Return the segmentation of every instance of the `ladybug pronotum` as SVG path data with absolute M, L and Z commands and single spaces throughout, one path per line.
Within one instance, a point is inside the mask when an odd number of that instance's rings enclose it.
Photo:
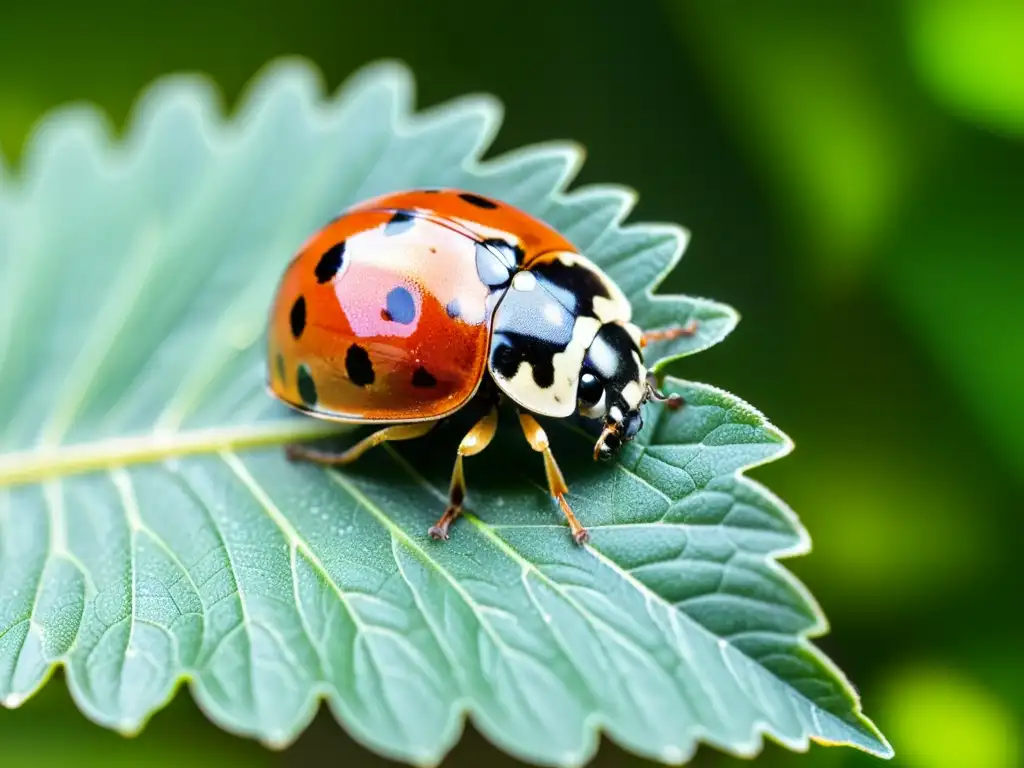
M 389 194 L 352 206 L 310 238 L 287 267 L 274 300 L 268 337 L 268 373 L 270 393 L 288 405 L 314 417 L 348 423 L 379 424 L 383 427 L 343 452 L 333 453 L 295 444 L 287 447 L 289 458 L 329 465 L 345 465 L 380 443 L 417 438 L 472 401 L 483 403 L 487 412 L 463 438 L 455 460 L 448 507 L 428 533 L 444 540 L 467 495 L 462 459 L 485 450 L 497 430 L 499 404 L 505 397 L 513 403 L 528 444 L 543 456 L 549 490 L 566 517 L 576 543 L 588 537 L 566 500 L 567 487 L 535 415 L 564 418 L 577 414 L 604 423 L 593 457 L 606 460 L 642 429 L 641 405 L 651 399 L 680 403 L 661 394 L 644 365 L 642 351 L 647 341 L 693 333 L 693 326 L 644 333 L 631 322 L 631 305 L 619 288 L 556 230 L 511 205 L 459 190 L 420 190 Z

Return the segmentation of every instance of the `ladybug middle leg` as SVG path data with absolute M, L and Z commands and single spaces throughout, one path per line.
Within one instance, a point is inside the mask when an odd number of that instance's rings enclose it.
M 463 468 L 463 457 L 476 455 L 485 449 L 491 442 L 497 431 L 498 419 L 498 410 L 496 405 L 492 405 L 486 414 L 473 426 L 460 443 L 451 479 L 448 506 L 436 524 L 429 529 L 428 534 L 435 539 L 448 539 L 448 530 L 453 521 L 461 514 L 466 492 L 466 485 Z
M 546 475 L 550 493 L 557 501 L 568 522 L 574 541 L 578 544 L 584 544 L 589 538 L 589 534 L 576 517 L 569 506 L 564 496 L 568 493 L 568 488 L 560 470 L 553 456 L 546 433 L 533 416 L 523 412 L 519 412 L 519 419 L 525 436 L 533 450 L 543 454 Z
M 436 426 L 436 421 L 391 425 L 369 435 L 346 450 L 338 452 L 315 449 L 299 444 L 291 444 L 285 447 L 286 458 L 293 461 L 305 461 L 330 466 L 344 465 L 353 462 L 368 450 L 385 442 L 412 439 L 423 436 Z
M 685 336 L 691 336 L 695 334 L 697 330 L 697 321 L 691 320 L 686 326 L 675 328 L 648 330 L 643 333 L 641 337 L 641 347 L 644 347 L 653 342 L 660 341 L 668 341 Z
M 684 398 L 677 393 L 665 395 L 660 389 L 660 385 L 655 374 L 652 372 L 648 374 L 647 383 L 648 391 L 650 398 L 658 402 L 664 403 L 669 410 L 677 410 L 683 406 L 684 402 Z

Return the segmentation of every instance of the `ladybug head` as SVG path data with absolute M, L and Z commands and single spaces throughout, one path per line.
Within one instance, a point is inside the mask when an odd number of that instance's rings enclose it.
M 603 421 L 603 430 L 594 450 L 595 459 L 609 460 L 624 444 L 632 440 L 643 426 L 640 408 L 648 397 L 650 390 L 638 345 L 622 325 L 610 322 L 600 328 L 585 356 L 578 384 L 578 413 L 587 418 Z

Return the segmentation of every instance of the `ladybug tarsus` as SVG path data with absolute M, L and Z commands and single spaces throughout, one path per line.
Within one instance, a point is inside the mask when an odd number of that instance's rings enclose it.
M 448 526 L 447 524 L 443 527 L 440 525 L 431 526 L 428 531 L 428 535 L 434 540 L 442 540 L 447 541 L 449 538 Z
M 428 534 L 435 540 L 448 540 L 450 526 L 461 513 L 467 490 L 463 465 L 464 457 L 475 455 L 485 449 L 491 442 L 497 430 L 498 420 L 498 409 L 493 403 L 486 414 L 476 422 L 460 442 L 450 483 L 448 506 L 437 523 L 428 530 Z
M 573 533 L 573 539 L 576 544 L 582 546 L 589 542 L 590 538 L 590 534 L 586 528 L 580 528 Z
M 685 404 L 685 400 L 682 395 L 676 393 L 666 394 L 661 391 L 659 383 L 655 374 L 652 372 L 648 374 L 647 383 L 648 397 L 658 402 L 664 403 L 666 408 L 673 411 L 678 410 Z

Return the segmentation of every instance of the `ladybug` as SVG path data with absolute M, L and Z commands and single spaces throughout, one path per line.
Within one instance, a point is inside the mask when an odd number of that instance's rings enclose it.
M 511 205 L 458 189 L 400 191 L 370 199 L 348 209 L 308 239 L 288 265 L 273 300 L 268 336 L 268 384 L 271 394 L 289 406 L 314 417 L 346 423 L 379 424 L 383 427 L 343 452 L 335 453 L 295 444 L 286 448 L 289 459 L 343 466 L 383 442 L 418 438 L 471 402 L 483 403 L 487 411 L 460 443 L 453 470 L 448 507 L 429 533 L 435 539 L 447 539 L 449 527 L 461 512 L 467 491 L 462 458 L 484 451 L 496 433 L 500 401 L 511 400 L 529 445 L 543 456 L 549 490 L 564 514 L 577 544 L 586 541 L 588 535 L 565 499 L 568 490 L 536 415 L 563 419 L 577 414 L 604 424 L 594 449 L 594 459 L 608 459 L 642 429 L 641 406 L 653 398 L 677 407 L 682 399 L 661 395 L 643 363 L 642 349 L 648 341 L 694 333 L 694 326 L 644 333 L 631 322 L 631 305 L 617 285 L 553 228 Z

